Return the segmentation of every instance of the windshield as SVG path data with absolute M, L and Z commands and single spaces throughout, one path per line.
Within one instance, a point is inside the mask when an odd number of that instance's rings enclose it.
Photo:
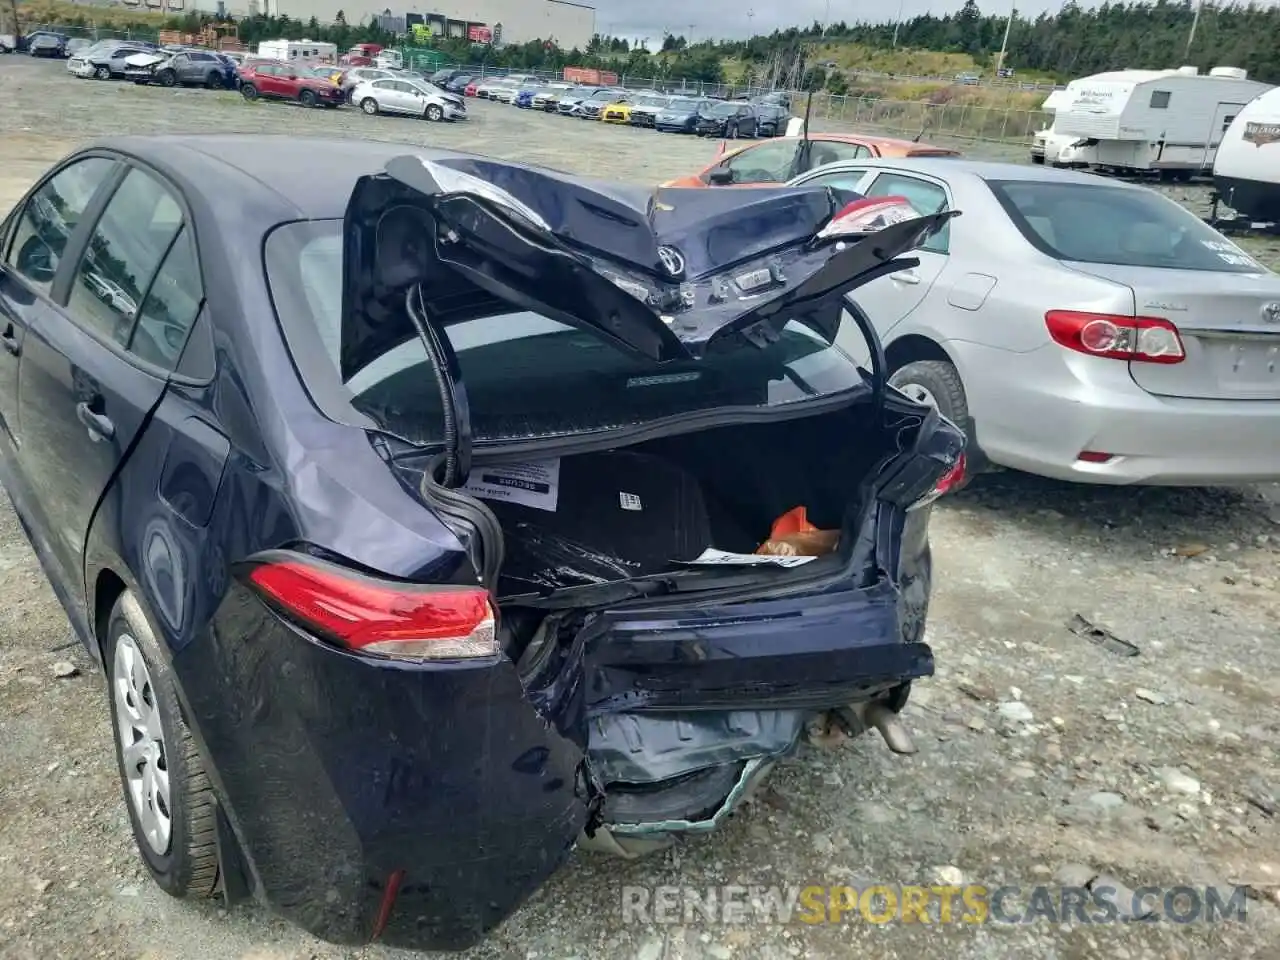
M 687 413 L 724 407 L 773 407 L 864 387 L 863 375 L 849 357 L 796 322 L 785 325 L 778 340 L 762 349 L 731 336 L 702 360 L 657 363 L 622 352 L 592 334 L 523 310 L 450 325 L 446 333 L 457 354 L 468 396 L 476 442 L 509 441 L 616 429 Z M 384 353 L 343 384 L 338 367 L 342 272 L 342 222 L 330 220 L 287 224 L 272 232 L 265 247 L 266 278 L 290 351 L 315 402 L 330 418 L 359 424 L 361 414 L 386 431 L 414 443 L 435 444 L 443 440 L 443 415 L 438 390 L 423 344 L 415 338 Z
M 993 192 L 1023 236 L 1041 251 L 1059 260 L 1115 265 L 1250 274 L 1267 272 L 1255 259 L 1178 204 L 1150 190 L 1071 182 L 1021 181 L 987 181 Z
M 740 105 L 738 103 L 729 102 L 716 105 L 709 110 L 709 115 L 718 117 L 731 116 L 737 113 Z
M 677 98 L 673 100 L 668 104 L 668 108 L 674 112 L 691 112 L 697 110 L 699 106 L 699 101 L 688 99 Z

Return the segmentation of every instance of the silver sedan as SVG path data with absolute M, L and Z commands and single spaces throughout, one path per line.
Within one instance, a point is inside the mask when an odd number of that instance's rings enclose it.
M 1151 190 L 1086 174 L 1009 164 L 925 158 L 842 162 L 811 170 L 792 183 L 831 183 L 871 196 L 905 195 L 922 213 L 955 208 L 962 213 L 916 254 L 920 266 L 880 278 L 855 293 L 884 340 L 893 386 L 935 407 L 968 433 L 973 466 L 1002 466 L 1061 479 L 1110 484 L 1214 485 L 1280 479 L 1280 278 L 1182 207 Z M 841 345 L 864 360 L 866 351 L 851 322 L 842 326 Z

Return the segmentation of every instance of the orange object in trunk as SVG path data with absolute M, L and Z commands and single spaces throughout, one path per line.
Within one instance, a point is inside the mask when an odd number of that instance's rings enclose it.
M 777 517 L 772 526 L 770 538 L 756 550 L 756 555 L 793 556 L 821 556 L 833 552 L 838 544 L 839 530 L 821 530 L 809 522 L 806 507 L 798 506 Z

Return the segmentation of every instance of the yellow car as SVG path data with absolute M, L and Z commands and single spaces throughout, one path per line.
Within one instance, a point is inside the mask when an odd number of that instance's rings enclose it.
M 632 104 L 628 99 L 622 99 L 606 104 L 600 115 L 602 121 L 608 123 L 629 124 Z

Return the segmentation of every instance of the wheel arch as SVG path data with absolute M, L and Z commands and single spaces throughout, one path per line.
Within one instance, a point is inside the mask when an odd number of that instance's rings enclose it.
M 910 363 L 921 361 L 940 361 L 956 365 L 951 355 L 936 341 L 928 336 L 920 334 L 908 334 L 893 341 L 885 347 L 885 351 L 888 368 L 890 374 Z

